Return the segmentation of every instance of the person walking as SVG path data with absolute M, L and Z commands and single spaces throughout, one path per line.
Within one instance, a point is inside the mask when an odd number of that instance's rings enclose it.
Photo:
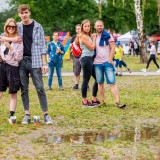
M 147 50 L 150 51 L 150 57 L 147 63 L 146 69 L 142 69 L 143 72 L 146 72 L 148 68 L 151 61 L 153 60 L 153 61 L 157 67 L 158 68 L 157 72 L 160 72 L 159 65 L 157 63 L 156 59 L 157 55 L 156 46 L 154 45 L 154 41 L 150 41 L 151 48 L 148 47 Z
M 134 40 L 134 57 L 136 54 L 138 58 L 138 44 L 136 40 Z
M 20 88 L 20 84 L 19 67 L 19 63 L 23 57 L 23 43 L 17 43 L 7 42 L 3 41 L 0 37 L 0 41 L 2 42 L 0 46 L 0 99 L 5 91 L 9 88 L 10 100 L 10 115 L 8 119 L 9 123 L 12 124 L 12 117 L 14 116 L 17 104 L 17 93 Z M 6 22 L 4 27 L 4 31 L 6 35 L 6 37 L 13 38 L 18 36 L 17 25 L 16 21 L 12 18 L 8 18 Z
M 49 68 L 48 85 L 48 90 L 51 90 L 52 81 L 54 72 L 54 68 L 56 68 L 56 71 L 58 79 L 59 89 L 61 90 L 65 90 L 63 89 L 62 80 L 62 76 L 61 72 L 62 64 L 62 55 L 65 53 L 63 45 L 58 39 L 59 39 L 59 35 L 58 32 L 53 32 L 53 41 L 48 44 L 47 53 L 46 51 L 47 55 L 47 59 Z
M 82 93 L 82 106 L 85 107 L 89 107 L 94 108 L 95 106 L 96 105 L 100 103 L 98 99 L 96 98 L 98 89 L 98 85 L 96 81 L 95 72 L 93 66 L 94 55 L 95 43 L 96 36 L 94 34 L 91 38 L 92 30 L 91 23 L 89 20 L 85 19 L 81 24 L 81 29 L 80 34 L 81 35 L 77 36 L 76 41 L 77 45 L 79 43 L 82 50 L 82 55 L 81 53 L 80 61 L 83 71 L 83 80 L 81 89 Z M 92 75 L 95 80 L 92 90 L 92 101 L 90 102 L 88 101 L 87 96 L 87 87 L 91 77 Z
M 134 46 L 134 45 L 131 39 L 129 41 L 129 49 L 128 56 L 131 55 L 133 56 L 134 52 L 133 54 L 134 50 L 133 52 Z
M 115 43 L 113 38 L 109 33 L 104 30 L 104 25 L 103 21 L 99 20 L 98 19 L 95 23 L 95 28 L 97 33 L 96 44 L 96 56 L 94 60 L 94 66 L 96 75 L 96 79 L 98 84 L 98 89 L 101 99 L 101 103 L 97 106 L 103 107 L 107 106 L 106 105 L 104 97 L 105 93 L 104 84 L 104 74 L 106 77 L 107 84 L 109 84 L 111 88 L 111 91 L 115 99 L 115 106 L 119 108 L 122 108 L 126 106 L 125 104 L 120 103 L 119 98 L 118 90 L 115 79 L 114 68 L 112 64 L 113 56 L 114 58 L 115 48 Z

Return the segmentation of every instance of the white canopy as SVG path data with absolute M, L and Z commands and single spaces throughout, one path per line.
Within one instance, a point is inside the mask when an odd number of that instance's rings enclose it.
M 124 41 L 129 42 L 130 38 L 132 40 L 138 40 L 138 35 L 137 31 L 132 31 L 134 30 L 130 31 L 123 35 L 117 38 L 117 41 L 121 41 L 119 42 Z

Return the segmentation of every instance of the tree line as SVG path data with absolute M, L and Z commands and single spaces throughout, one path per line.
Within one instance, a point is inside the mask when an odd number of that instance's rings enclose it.
M 20 4 L 28 4 L 31 8 L 31 17 L 37 21 L 44 27 L 45 35 L 50 36 L 52 35 L 53 31 L 69 31 L 71 35 L 75 34 L 75 25 L 82 22 L 85 19 L 89 19 L 92 23 L 93 31 L 94 29 L 94 24 L 95 20 L 99 19 L 103 20 L 106 29 L 114 30 L 115 32 L 123 34 L 131 30 L 137 30 L 137 25 L 135 9 L 135 0 L 98 0 L 100 1 L 92 0 L 35 0 L 11 0 L 10 3 L 11 8 L 0 13 L 0 31 L 2 34 L 4 24 L 7 18 L 12 17 L 16 19 L 16 21 L 20 21 L 18 16 L 17 9 Z M 150 35 L 159 31 L 159 20 L 160 12 L 158 0 L 136 0 L 140 5 L 140 9 L 142 12 L 143 29 L 144 35 Z M 146 57 L 144 61 L 140 61 L 144 63 L 146 60 Z

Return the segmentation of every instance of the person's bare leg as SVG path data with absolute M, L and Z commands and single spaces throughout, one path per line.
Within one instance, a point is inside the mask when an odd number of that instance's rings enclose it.
M 118 89 L 116 83 L 112 84 L 110 84 L 111 91 L 115 99 L 115 102 L 118 103 L 119 101 Z
M 83 103 L 86 104 L 88 100 L 86 99 L 88 98 L 82 98 Z
M 15 112 L 17 104 L 17 93 L 13 94 L 10 94 L 10 99 L 11 97 L 10 104 L 10 111 L 14 111 Z
M 105 93 L 104 95 L 105 91 L 104 86 L 104 82 L 102 83 L 98 83 L 98 90 L 100 95 L 101 101 L 104 101 L 104 97 Z
M 3 92 L 0 92 L 0 100 L 3 94 Z
M 81 75 L 76 76 L 78 75 L 75 75 L 75 84 L 79 84 L 80 76 Z

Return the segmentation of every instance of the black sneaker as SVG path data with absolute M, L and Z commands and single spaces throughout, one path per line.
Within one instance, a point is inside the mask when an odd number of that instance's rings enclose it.
M 44 122 L 47 124 L 53 124 L 53 122 L 50 116 L 48 115 L 44 115 Z
M 131 71 L 128 67 L 128 72 L 131 73 Z
M 87 101 L 87 104 L 84 104 L 82 100 L 82 107 L 85 108 L 86 107 L 91 108 L 95 108 L 97 106 L 91 103 L 92 102 Z
M 92 99 L 91 103 L 94 105 L 99 105 L 100 103 L 100 102 L 97 98 L 97 101 L 95 103 Z
M 29 125 L 27 124 L 29 124 L 31 120 L 29 115 L 26 115 L 23 120 L 22 123 L 23 124 Z
M 74 90 L 78 90 L 79 89 L 78 85 L 75 85 L 72 89 Z
M 118 102 L 119 103 L 114 104 L 117 106 L 115 107 L 122 108 L 126 107 L 126 104 L 122 104 Z
M 118 76 L 118 73 L 116 71 L 115 75 Z

